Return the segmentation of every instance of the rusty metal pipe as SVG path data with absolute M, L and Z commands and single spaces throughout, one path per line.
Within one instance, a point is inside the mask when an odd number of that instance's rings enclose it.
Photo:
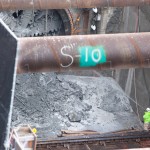
M 111 7 L 109 6 L 116 7 L 132 6 L 149 5 L 150 5 L 150 0 L 10 0 L 0 0 L 0 10 L 13 10 L 20 9 L 18 10 L 31 9 L 58 9 L 75 8 L 85 8 L 102 7 Z
M 22 38 L 18 39 L 18 67 L 17 69 L 18 73 L 36 72 L 55 71 L 64 71 L 78 69 L 76 70 L 85 69 L 94 69 L 101 70 L 110 69 L 138 67 L 150 67 L 150 33 L 129 33 L 125 34 L 93 35 L 87 35 L 71 36 L 49 37 Z

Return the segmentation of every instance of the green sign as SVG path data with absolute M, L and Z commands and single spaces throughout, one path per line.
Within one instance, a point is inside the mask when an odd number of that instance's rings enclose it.
M 106 62 L 106 54 L 103 46 L 94 46 L 96 47 L 89 46 L 85 46 L 83 47 L 79 47 L 78 49 L 80 56 L 80 67 L 93 67 L 99 64 L 102 64 Z

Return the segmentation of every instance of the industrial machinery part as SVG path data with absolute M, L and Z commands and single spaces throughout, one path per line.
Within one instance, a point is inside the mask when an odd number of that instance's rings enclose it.
M 53 36 L 77 34 L 87 34 L 88 28 L 88 21 L 92 19 L 89 18 L 89 11 L 93 9 L 58 9 L 56 10 L 24 10 L 8 11 L 4 11 L 0 12 L 0 17 L 9 27 L 16 35 L 18 37 L 28 37 L 47 36 Z M 96 22 L 98 22 L 97 19 Z
M 78 69 L 78 70 L 85 69 L 95 69 L 99 70 L 114 69 L 122 68 L 143 67 L 150 67 L 149 59 L 150 61 L 150 42 L 149 44 L 150 38 L 150 33 L 128 33 L 126 34 L 114 34 L 104 35 L 84 35 L 72 36 L 50 37 L 46 37 L 24 38 L 18 38 L 18 52 L 19 52 L 17 69 L 18 73 L 38 72 L 51 71 L 64 71 Z
M 73 30 L 73 26 L 72 14 L 68 13 L 68 10 L 64 10 L 60 9 L 61 10 L 26 10 L 8 11 L 4 11 L 0 12 L 0 18 L 10 27 L 11 31 L 15 33 L 17 37 L 28 37 L 43 36 L 62 35 L 69 35 L 71 34 Z
M 0 150 L 5 150 L 4 145 L 7 147 L 9 144 L 8 137 L 9 139 L 9 134 L 11 119 L 12 108 L 13 104 L 14 95 L 15 75 L 16 77 L 15 68 L 16 63 L 17 40 L 16 36 L 10 31 L 5 26 L 1 21 L 0 23 Z
M 80 149 L 85 150 L 98 150 L 102 149 L 105 150 L 112 149 L 110 150 L 118 149 L 122 149 L 143 148 L 150 147 L 150 134 L 149 132 L 139 131 L 122 131 L 124 132 L 102 134 L 96 135 L 80 136 L 76 136 L 64 137 L 48 140 L 40 139 L 38 140 L 37 149 L 38 150 L 47 150 L 51 149 L 64 150 L 68 149 L 69 150 L 73 150 L 71 149 L 78 150 Z
M 10 0 L 12 1 L 6 0 L 0 0 L 0 10 L 15 10 L 22 9 L 20 10 L 29 9 L 58 9 L 75 8 L 86 8 L 103 7 L 109 7 L 113 6 L 114 7 L 131 6 L 148 5 L 150 5 L 150 0 L 87 0 L 89 1 L 81 0 L 45 0 Z

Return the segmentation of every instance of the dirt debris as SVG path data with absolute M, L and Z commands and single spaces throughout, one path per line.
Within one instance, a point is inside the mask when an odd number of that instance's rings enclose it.
M 17 77 L 15 98 L 14 105 L 13 117 L 12 122 L 12 126 L 17 126 L 20 124 L 30 124 L 38 129 L 38 135 L 42 137 L 53 136 L 53 137 L 60 133 L 61 129 L 78 130 L 92 130 L 102 132 L 118 130 L 120 129 L 141 128 L 140 122 L 134 114 L 131 107 L 128 99 L 122 90 L 118 85 L 112 78 L 104 77 L 97 78 L 91 77 L 85 77 L 69 75 L 58 75 L 54 73 L 50 73 L 44 74 L 34 74 L 18 75 Z

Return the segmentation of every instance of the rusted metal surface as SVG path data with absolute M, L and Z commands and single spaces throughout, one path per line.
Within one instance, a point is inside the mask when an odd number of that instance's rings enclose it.
M 107 7 L 111 6 L 115 7 L 130 6 L 147 5 L 149 5 L 150 4 L 150 0 L 91 0 L 85 1 L 87 0 L 10 0 L 0 0 L 0 10 L 4 10 L 25 9 L 58 9 L 75 8 L 86 8 L 103 7 Z
M 101 134 L 95 131 L 89 130 L 85 131 L 87 130 L 83 131 L 79 131 L 65 130 L 61 130 L 60 138 L 61 137 L 65 137 L 69 136 L 67 137 L 72 136 L 79 136 L 88 135 L 92 135 L 97 134 L 95 135 L 99 134 Z
M 71 35 L 73 30 L 73 20 L 71 14 L 69 12 L 71 11 L 68 9 L 64 9 L 66 10 L 60 9 L 57 10 L 57 11 L 59 14 L 62 20 L 64 27 L 65 31 L 65 35 Z
M 69 21 L 69 22 L 67 21 L 66 23 L 66 20 L 62 15 L 61 13 L 58 13 L 62 16 L 62 17 L 64 21 L 63 22 L 65 27 L 65 31 L 67 34 L 68 35 L 72 34 L 75 35 L 79 35 L 79 34 L 83 35 L 87 34 L 88 28 L 89 13 L 89 9 L 66 9 L 65 11 L 67 14 Z M 71 33 L 67 31 L 70 31 L 71 28 Z M 59 12 L 59 10 L 57 11 Z
M 150 132 L 140 131 L 135 131 L 133 132 L 111 133 L 107 134 L 95 135 L 79 136 L 75 137 L 66 137 L 50 140 L 39 140 L 37 146 L 37 150 L 46 150 L 51 149 L 64 150 L 68 149 L 69 150 L 101 150 L 99 149 L 106 150 L 122 149 L 139 148 L 143 148 L 150 147 Z
M 100 35 L 86 35 L 72 36 L 50 37 L 24 38 L 18 39 L 18 49 L 19 53 L 18 60 L 18 70 L 17 68 L 18 73 L 36 72 L 55 71 L 79 70 L 88 69 L 94 69 L 101 70 L 122 68 L 141 67 L 150 67 L 150 33 L 128 33 L 130 34 Z
M 87 34 L 88 28 L 89 12 L 89 10 L 83 9 L 69 9 L 72 16 L 73 22 L 73 29 L 72 33 L 73 35 L 77 35 L 81 34 L 82 35 Z

